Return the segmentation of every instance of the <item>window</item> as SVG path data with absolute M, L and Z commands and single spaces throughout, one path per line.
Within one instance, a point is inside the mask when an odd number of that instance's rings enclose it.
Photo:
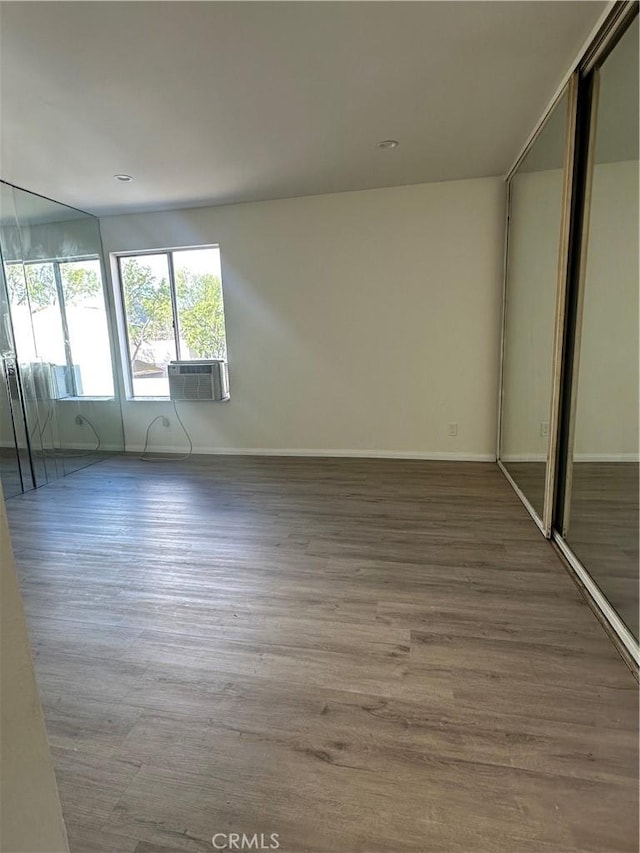
M 127 341 L 127 359 L 133 397 L 169 397 L 168 365 L 171 360 L 226 359 L 226 341 L 219 247 L 192 248 L 118 256 L 118 264 Z
M 56 382 L 57 396 L 114 396 L 114 388 L 110 342 L 102 281 L 100 261 L 97 257 L 80 258 L 26 262 L 8 263 L 5 267 L 18 353 L 22 361 L 42 361 L 50 365 Z

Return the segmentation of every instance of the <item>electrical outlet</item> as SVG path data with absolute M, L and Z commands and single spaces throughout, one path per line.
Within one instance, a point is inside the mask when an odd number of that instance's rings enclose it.
M 165 428 L 169 428 L 170 426 L 170 422 L 168 417 L 163 416 L 162 421 L 162 423 Z
M 447 425 L 448 435 L 453 437 L 457 436 L 458 431 L 458 427 L 457 423 L 450 423 Z
M 75 420 L 75 424 L 80 426 L 84 424 L 84 418 L 80 415 L 76 415 Z
M 548 437 L 549 433 L 549 426 L 548 422 L 541 422 L 540 427 L 540 436 L 543 437 Z

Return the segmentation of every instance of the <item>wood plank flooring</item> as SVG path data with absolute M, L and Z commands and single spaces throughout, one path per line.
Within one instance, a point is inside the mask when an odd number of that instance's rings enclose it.
M 42 485 L 109 458 L 114 455 L 114 451 L 98 451 L 49 449 L 45 451 L 34 451 L 33 458 L 35 476 L 38 485 Z M 34 488 L 32 476 L 25 456 L 25 466 L 23 470 L 24 481 L 20 474 L 20 470 L 15 448 L 0 448 L 0 480 L 5 498 L 13 497 Z
M 591 574 L 637 639 L 639 635 L 639 468 L 638 463 L 581 463 L 574 464 L 571 512 L 567 540 L 575 553 Z
M 639 547 L 639 467 L 637 462 L 575 462 L 574 466 L 569 528 L 567 542 L 637 639 L 639 635 L 640 552 Z M 542 509 L 546 465 L 536 462 L 508 463 L 506 468 L 535 508 Z
M 620 853 L 638 850 L 638 687 L 548 543 L 542 538 L 496 465 L 382 460 L 199 457 L 183 463 L 148 464 L 120 456 L 7 502 L 53 757 L 73 853 L 165 853 L 211 851 L 214 833 L 278 833 L 281 853 Z
M 0 479 L 5 497 L 11 497 L 22 493 L 23 487 L 15 449 L 9 448 L 0 448 Z

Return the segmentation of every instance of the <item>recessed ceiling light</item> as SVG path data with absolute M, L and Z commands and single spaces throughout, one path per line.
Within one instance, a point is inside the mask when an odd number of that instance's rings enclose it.
M 393 149 L 399 147 L 399 141 L 392 139 L 387 139 L 377 143 L 377 147 L 381 149 Z
M 133 177 L 129 175 L 125 174 L 117 174 L 113 176 L 115 180 L 121 182 L 126 183 L 131 182 L 133 181 Z

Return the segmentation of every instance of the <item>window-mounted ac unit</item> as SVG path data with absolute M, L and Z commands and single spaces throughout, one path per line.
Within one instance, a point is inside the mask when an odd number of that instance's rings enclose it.
M 82 394 L 82 385 L 79 365 L 72 365 L 73 375 L 71 375 L 69 367 L 65 365 L 59 365 L 47 362 L 32 362 L 31 371 L 36 400 L 48 400 L 63 399 L 67 397 Z
M 227 363 L 222 360 L 203 360 L 199 361 L 171 361 L 168 366 L 168 374 L 170 399 L 179 401 L 216 400 L 225 400 L 229 398 L 228 377 Z

